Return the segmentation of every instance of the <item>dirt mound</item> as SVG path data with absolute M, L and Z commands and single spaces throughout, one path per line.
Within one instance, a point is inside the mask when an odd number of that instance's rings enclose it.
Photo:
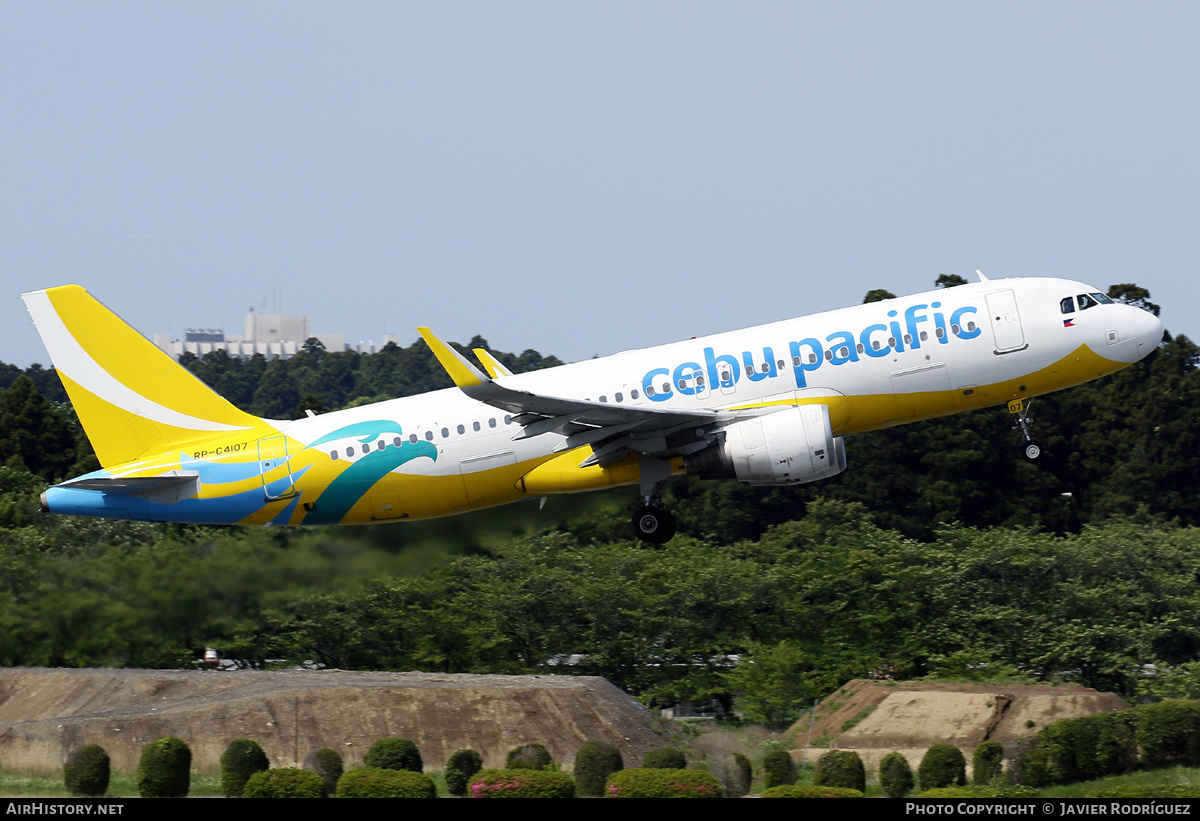
M 69 751 L 90 742 L 105 746 L 116 770 L 134 770 L 144 744 L 166 735 L 177 736 L 191 745 L 196 772 L 216 772 L 221 754 L 232 739 L 249 738 L 260 742 L 274 766 L 299 766 L 311 751 L 327 746 L 340 752 L 347 766 L 358 765 L 374 740 L 389 736 L 409 737 L 416 742 L 428 767 L 439 770 L 453 751 L 469 747 L 481 752 L 486 767 L 503 766 L 507 751 L 523 743 L 542 742 L 557 761 L 570 765 L 580 744 L 589 739 L 605 740 L 619 746 L 627 766 L 637 766 L 647 751 L 670 743 L 668 726 L 604 679 L 595 677 L 454 675 L 329 671 L 258 672 L 0 669 L 0 768 L 20 773 L 58 773 Z
M 969 762 L 975 746 L 988 739 L 1004 743 L 1029 734 L 1057 720 L 1129 708 L 1128 704 L 1118 696 L 1075 685 L 999 685 L 960 683 L 895 682 L 852 680 L 821 703 L 810 734 L 809 718 L 799 722 L 787 732 L 797 749 L 812 745 L 806 756 L 803 749 L 796 750 L 796 758 L 814 760 L 827 748 L 859 751 L 869 769 L 887 753 L 896 750 L 904 753 L 914 767 L 932 744 L 951 744 L 961 748 Z

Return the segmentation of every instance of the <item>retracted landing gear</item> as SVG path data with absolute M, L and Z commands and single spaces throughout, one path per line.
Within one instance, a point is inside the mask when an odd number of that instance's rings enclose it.
M 1026 410 L 1031 402 L 1019 399 L 1008 402 L 1009 412 L 1015 417 L 1011 429 L 1020 431 L 1024 440 L 1022 447 L 1022 454 L 1027 461 L 1036 462 L 1045 454 L 1043 446 L 1039 443 L 1033 440 L 1029 432 L 1029 427 L 1033 420 L 1027 414 Z
M 657 545 L 663 545 L 674 536 L 677 530 L 677 524 L 675 518 L 664 506 L 661 499 L 662 490 L 671 473 L 670 462 L 664 459 L 647 456 L 643 454 L 639 458 L 640 483 L 643 503 L 632 518 L 633 533 L 640 540 Z

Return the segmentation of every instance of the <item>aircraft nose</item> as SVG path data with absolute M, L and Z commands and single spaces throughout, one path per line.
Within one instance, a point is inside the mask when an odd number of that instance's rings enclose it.
M 1132 320 L 1132 329 L 1137 342 L 1139 359 L 1144 357 L 1157 348 L 1158 344 L 1162 341 L 1164 330 L 1163 324 L 1159 318 L 1149 311 L 1138 309 Z

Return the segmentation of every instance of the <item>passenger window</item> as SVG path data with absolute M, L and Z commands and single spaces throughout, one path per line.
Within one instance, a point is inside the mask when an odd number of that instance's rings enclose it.
M 504 424 L 507 425 L 511 425 L 512 421 L 512 419 L 511 415 L 505 415 L 504 418 Z
M 801 358 L 797 355 L 798 356 L 793 356 L 792 360 L 793 364 L 793 367 L 799 367 L 801 364 Z
M 601 395 L 598 400 L 602 403 L 607 403 L 607 396 L 605 395 Z
M 432 430 L 427 430 L 425 433 L 425 439 L 428 441 L 432 441 L 434 437 L 434 434 Z
M 945 330 L 939 326 L 934 333 L 939 340 L 944 338 L 945 334 Z
M 398 436 L 394 438 L 393 443 L 395 447 L 400 447 L 402 443 L 402 439 Z
M 490 418 L 488 422 L 490 428 L 495 428 L 496 426 L 496 419 L 494 418 Z
M 637 390 L 636 389 L 631 391 L 630 395 L 632 400 L 636 400 L 635 401 L 639 398 L 639 394 Z
M 479 422 L 477 421 L 473 423 L 473 430 L 477 432 L 481 430 L 481 426 Z
M 1073 313 L 1075 309 L 1075 306 L 1073 297 L 1067 297 L 1060 301 L 1060 305 L 1061 313 L 1066 314 Z
M 330 452 L 331 459 L 335 461 L 339 459 L 339 455 L 337 451 L 335 450 L 334 450 Z
M 441 434 L 442 438 L 448 438 L 449 436 L 449 429 L 444 427 L 441 430 Z
M 463 435 L 461 434 L 465 434 L 465 429 L 464 425 L 460 424 L 458 424 L 456 429 L 458 434 Z
M 346 450 L 346 457 L 349 458 L 353 458 L 354 454 L 354 452 L 353 448 L 349 447 Z
M 751 376 L 754 374 L 754 370 L 752 365 L 747 365 L 745 368 L 747 376 Z
M 828 361 L 832 361 L 833 352 L 830 350 L 826 350 L 824 353 L 824 358 Z
M 377 443 L 377 450 L 381 450 L 385 449 L 386 445 L 386 444 L 383 440 L 379 440 Z
M 410 434 L 409 439 L 410 443 L 414 444 L 418 442 L 418 438 L 416 434 L 414 433 L 415 434 Z
M 621 392 L 617 392 L 614 396 L 616 402 L 619 403 L 623 402 L 623 395 Z
M 364 444 L 366 445 L 362 445 L 362 452 L 364 455 L 369 453 L 370 451 L 370 445 L 368 444 Z
M 669 393 L 671 389 L 670 387 L 670 383 L 664 382 L 662 385 L 662 393 Z
M 655 395 L 655 389 L 651 386 L 647 386 L 646 391 L 646 396 L 651 397 Z
M 920 340 L 923 342 L 928 340 L 928 332 L 924 330 L 920 332 Z

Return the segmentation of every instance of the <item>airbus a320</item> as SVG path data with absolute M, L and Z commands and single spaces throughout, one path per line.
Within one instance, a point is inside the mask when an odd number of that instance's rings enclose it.
M 1147 356 L 1160 342 L 1164 327 L 1153 313 L 1112 300 L 1087 283 L 1051 278 L 986 279 L 981 281 L 521 374 L 510 373 L 483 349 L 477 366 L 426 328 L 418 329 L 457 387 L 294 420 L 261 419 L 234 407 L 76 284 L 22 295 L 103 469 L 58 484 L 42 494 L 42 510 L 56 513 L 149 521 L 280 526 L 382 523 L 445 516 L 532 498 L 637 484 L 643 501 L 631 524 L 638 539 L 660 544 L 674 536 L 677 523 L 661 502 L 663 486 L 682 474 L 762 485 L 795 485 L 834 476 L 847 468 L 844 436 L 990 406 L 1009 405 L 1023 436 L 1025 458 L 1041 456 L 1023 411 L 1028 399 L 1111 374 Z

